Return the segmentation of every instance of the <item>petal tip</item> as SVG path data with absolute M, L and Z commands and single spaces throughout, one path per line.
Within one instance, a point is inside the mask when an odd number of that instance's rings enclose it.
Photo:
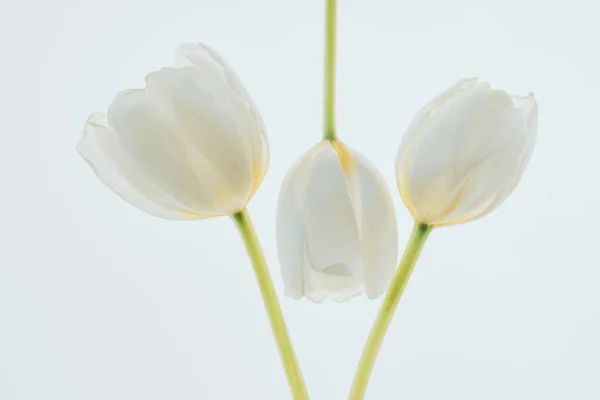
M 461 90 L 467 90 L 472 88 L 483 82 L 479 82 L 479 78 L 475 76 L 471 77 L 465 78 L 459 81 L 459 85 L 458 85 Z
M 108 129 L 107 119 L 106 114 L 99 112 L 93 112 L 88 118 L 85 123 L 82 134 L 75 147 L 78 153 L 85 159 L 86 147 L 92 137 L 92 130 L 99 127 L 103 128 Z
M 368 300 L 375 300 L 381 296 L 385 291 L 384 289 L 383 291 L 379 291 L 375 292 L 366 291 L 366 296 Z
M 196 52 L 207 49 L 207 46 L 202 43 L 198 42 L 181 42 L 177 47 L 175 53 L 175 66 L 178 67 L 181 65 L 178 65 L 180 61 L 184 61 L 191 62 L 189 55 Z
M 301 293 L 293 292 L 287 289 L 284 289 L 284 291 L 283 296 L 289 298 L 296 300 L 298 300 L 302 299 L 303 295 L 303 293 Z
M 515 95 L 511 96 L 512 101 L 515 108 L 523 110 L 527 113 L 529 113 L 537 107 L 537 102 L 534 93 L 530 92 L 525 95 Z
M 175 54 L 175 60 L 174 67 L 179 68 L 189 66 L 198 66 L 198 61 L 203 59 L 221 65 L 220 57 L 219 57 L 214 49 L 208 45 L 200 42 L 186 42 L 184 43 L 180 43 L 177 48 Z

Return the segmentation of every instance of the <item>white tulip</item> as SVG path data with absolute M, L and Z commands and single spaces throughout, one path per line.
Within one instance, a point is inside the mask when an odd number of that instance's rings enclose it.
M 82 138 L 77 147 L 80 154 L 90 165 L 102 182 L 128 202 L 146 212 L 164 218 L 178 220 L 192 220 L 221 215 L 230 215 L 243 209 L 261 183 L 268 167 L 269 151 L 264 126 L 253 102 L 231 67 L 213 50 L 204 45 L 184 44 L 178 50 L 175 67 L 161 69 L 146 76 L 146 89 L 129 90 L 119 94 L 109 108 L 107 114 L 94 113 L 88 120 Z
M 360 154 L 336 141 L 325 140 L 303 155 L 286 177 L 280 194 L 277 215 L 277 231 L 278 249 L 286 295 L 296 298 L 306 297 L 315 302 L 321 302 L 327 298 L 340 302 L 363 292 L 370 298 L 378 297 L 386 290 L 396 267 L 397 255 L 397 230 L 393 204 L 385 182 L 373 165 Z
M 476 78 L 461 81 L 426 104 L 414 118 L 405 134 L 397 156 L 396 165 L 397 183 L 402 198 L 415 219 L 420 223 L 436 226 L 456 224 L 470 221 L 484 216 L 499 206 L 515 188 L 523 175 L 533 150 L 537 132 L 537 105 L 532 94 L 525 97 L 511 96 L 503 91 L 491 89 L 488 83 L 478 82 Z

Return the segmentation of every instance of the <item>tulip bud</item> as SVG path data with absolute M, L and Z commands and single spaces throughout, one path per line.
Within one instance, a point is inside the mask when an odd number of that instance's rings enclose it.
M 479 82 L 475 78 L 461 81 L 426 104 L 416 115 L 405 134 L 397 156 L 396 165 L 397 184 L 403 200 L 417 222 L 435 226 L 457 224 L 480 218 L 497 208 L 512 192 L 522 177 L 532 153 L 536 139 L 538 107 L 532 95 L 524 97 L 512 96 L 503 91 L 492 89 L 487 83 Z
M 383 179 L 373 165 L 357 152 L 347 148 L 341 142 L 328 140 L 322 142 L 303 155 L 286 177 L 280 194 L 277 215 L 277 233 L 278 249 L 286 295 L 296 298 L 306 297 L 315 302 L 320 302 L 327 298 L 340 302 L 363 292 L 370 298 L 378 297 L 385 291 L 395 270 L 397 258 L 397 231 L 393 203 Z
M 146 75 L 146 89 L 135 89 L 120 93 L 110 106 L 106 115 L 95 112 L 87 121 L 83 135 L 77 147 L 80 154 L 89 164 L 103 183 L 128 202 L 142 210 L 159 217 L 177 220 L 190 220 L 223 215 L 230 215 L 244 208 L 262 181 L 268 165 L 269 151 L 264 127 L 255 105 L 232 69 L 215 51 L 204 45 L 183 44 L 179 48 L 175 68 L 164 68 Z

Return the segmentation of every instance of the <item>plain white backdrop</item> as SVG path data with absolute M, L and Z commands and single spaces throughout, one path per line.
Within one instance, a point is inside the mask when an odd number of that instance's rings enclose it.
M 282 293 L 274 231 L 275 207 L 280 183 L 295 159 L 320 139 L 323 14 L 323 0 L 204 0 L 2 1 L 0 8 L 0 138 L 0 400 L 95 400 L 288 399 L 289 393 L 254 277 L 237 232 L 228 218 L 189 223 L 162 221 L 129 206 L 101 184 L 74 150 L 87 116 L 93 111 L 103 111 L 119 90 L 143 86 L 144 74 L 173 62 L 173 51 L 181 41 L 202 41 L 214 47 L 232 64 L 256 102 L 268 127 L 272 160 L 265 181 L 249 207 L 264 246 L 278 292 Z M 424 102 L 462 77 L 476 76 L 514 93 L 534 92 L 540 107 L 539 141 L 530 165 L 519 187 L 499 210 L 476 223 L 434 231 L 426 247 L 387 336 L 373 374 L 367 399 L 455 400 L 595 400 L 600 398 L 600 233 L 600 163 L 598 5 L 591 0 L 560 2 L 513 0 L 488 2 L 461 0 L 449 1 L 339 0 L 338 126 L 340 138 L 369 157 L 385 175 L 396 204 L 402 249 L 413 224 L 397 193 L 393 169 L 395 154 L 408 121 Z M 282 305 L 312 399 L 346 399 L 362 347 L 381 301 L 359 297 L 341 305 L 282 299 Z

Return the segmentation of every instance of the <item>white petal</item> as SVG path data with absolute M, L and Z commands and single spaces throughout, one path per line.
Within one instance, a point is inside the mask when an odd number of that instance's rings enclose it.
M 320 303 L 327 299 L 341 303 L 364 292 L 364 285 L 361 278 L 350 276 L 341 276 L 319 273 L 315 271 L 308 266 L 305 266 L 305 280 L 306 284 L 305 293 L 306 298 L 316 303 Z
M 323 142 L 309 151 L 287 176 L 281 192 L 277 217 L 277 235 L 280 261 L 286 287 L 286 294 L 296 297 L 303 295 L 314 301 L 320 302 L 327 298 L 337 301 L 343 301 L 364 291 L 361 253 L 358 228 L 350 196 L 337 154 L 329 142 Z
M 492 202 L 473 219 L 481 218 L 500 206 L 513 191 L 516 187 L 521 179 L 531 158 L 537 137 L 538 108 L 532 94 L 524 98 L 520 98 L 515 102 L 523 113 L 526 121 L 527 131 L 524 146 L 519 154 L 516 168 L 513 168 L 513 173 L 508 179 L 503 189 L 497 193 Z
M 509 96 L 506 92 L 490 89 L 486 83 L 480 83 L 456 94 L 436 107 L 432 108 L 416 130 L 400 149 L 397 160 L 397 180 L 401 195 L 413 215 L 418 221 L 438 226 L 465 222 L 484 216 L 502 203 L 518 183 L 530 157 L 535 140 L 537 120 L 537 106 L 532 96 L 526 97 Z
M 423 125 L 427 120 L 431 114 L 438 110 L 442 105 L 460 96 L 477 85 L 477 78 L 467 78 L 459 81 L 448 89 L 436 96 L 422 107 L 411 121 L 403 137 L 398 155 L 397 161 L 400 156 L 413 138 L 420 133 Z
M 233 71 L 212 49 L 200 45 L 196 46 L 183 46 L 180 53 L 186 64 L 178 68 L 166 68 L 146 76 L 147 89 L 127 91 L 119 94 L 109 109 L 107 115 L 108 124 L 107 129 L 121 147 L 124 156 L 139 175 L 159 192 L 170 199 L 174 199 L 180 207 L 190 213 L 202 215 L 229 215 L 243 208 L 261 183 L 267 170 L 269 159 L 269 148 L 260 116 L 250 97 Z
M 160 71 L 147 75 L 148 91 L 162 101 L 163 107 L 169 108 L 177 125 L 178 133 L 186 144 L 195 148 L 214 168 L 230 187 L 231 195 L 239 199 L 242 208 L 254 185 L 253 149 L 249 140 L 251 133 L 247 131 L 246 119 L 242 118 L 236 107 L 224 93 L 210 91 L 204 86 L 196 84 L 191 76 L 178 69 L 164 68 Z
M 211 79 L 223 81 L 241 98 L 249 104 L 254 104 L 250 96 L 239 78 L 231 67 L 215 50 L 204 44 L 191 44 L 187 43 L 180 45 L 176 53 L 175 68 L 181 68 L 191 66 L 197 67 L 202 72 L 210 75 Z M 258 117 L 261 124 L 260 115 Z
M 476 161 L 463 155 L 476 147 L 477 143 L 470 143 L 471 125 L 484 106 L 490 93 L 489 85 L 479 85 L 478 86 L 447 103 L 434 114 L 430 118 L 415 142 L 414 147 L 406 154 L 404 162 L 410 163 L 402 168 L 409 172 L 402 182 L 410 188 L 408 201 L 415 216 L 420 222 L 427 223 L 438 220 L 447 212 L 447 200 L 465 179 L 464 172 Z
M 361 200 L 354 202 L 360 204 L 359 220 L 363 265 L 365 290 L 368 298 L 376 298 L 386 291 L 393 276 L 397 264 L 398 250 L 398 239 L 395 212 L 389 190 L 384 180 L 375 167 L 361 154 L 353 150 L 350 150 L 354 164 L 353 174 L 357 177 L 358 194 Z
M 285 289 L 285 295 L 298 299 L 304 296 L 304 265 L 306 257 L 305 253 L 306 249 L 304 214 L 304 199 L 306 186 L 310 178 L 311 161 L 316 152 L 311 150 L 304 154 L 294 165 L 284 179 L 279 196 L 276 219 L 277 242 L 279 261 Z
M 175 66 L 183 68 L 193 76 L 202 85 L 218 88 L 214 91 L 226 94 L 229 98 L 228 89 L 237 96 L 239 102 L 234 103 L 240 112 L 240 117 L 245 119 L 244 125 L 251 133 L 248 137 L 252 142 L 255 165 L 255 175 L 262 180 L 269 162 L 268 141 L 264 124 L 256 106 L 238 76 L 226 61 L 213 49 L 206 45 L 198 43 L 199 44 L 181 44 L 177 52 Z
M 453 195 L 449 200 L 454 210 L 447 210 L 444 218 L 438 224 L 451 224 L 482 217 L 484 211 L 488 209 L 500 199 L 500 194 L 504 192 L 511 183 L 512 178 L 519 169 L 523 152 L 527 144 L 527 117 L 521 110 L 515 108 L 509 94 L 494 89 L 484 107 L 469 126 L 465 126 L 465 135 L 455 153 L 455 158 L 460 160 L 453 170 L 456 182 L 462 174 L 461 184 L 456 185 Z
M 116 136 L 111 133 L 107 125 L 106 118 L 103 114 L 96 113 L 91 116 L 86 123 L 83 135 L 77 146 L 78 152 L 88 163 L 101 181 L 118 195 L 134 206 L 148 213 L 162 218 L 176 220 L 195 220 L 205 217 L 185 210 L 183 206 L 164 194 L 142 175 L 136 171 L 135 167 L 125 152 Z
M 330 143 L 326 141 L 319 145 L 312 161 L 311 176 L 306 189 L 306 206 L 305 210 L 306 222 L 307 248 L 309 260 L 312 270 L 319 272 L 326 273 L 330 270 L 332 275 L 360 275 L 361 266 L 359 233 L 353 207 L 338 155 Z
M 397 176 L 396 177 L 399 191 L 405 204 L 413 216 L 416 217 L 416 213 L 411 204 L 408 195 L 409 173 L 411 170 L 415 154 L 415 148 L 419 143 L 419 138 L 422 134 L 427 123 L 432 115 L 436 113 L 446 104 L 461 98 L 471 89 L 477 86 L 477 78 L 467 78 L 459 81 L 455 84 L 435 97 L 421 108 L 412 120 L 403 136 L 396 158 L 396 164 L 395 168 Z
M 236 211 L 232 206 L 229 194 L 231 190 L 220 174 L 195 147 L 188 144 L 171 109 L 164 101 L 144 90 L 133 90 L 119 94 L 109 109 L 107 119 L 112 130 L 117 134 L 127 154 L 135 164 L 138 170 L 170 197 L 176 199 L 188 209 L 200 214 L 227 214 L 231 211 Z

